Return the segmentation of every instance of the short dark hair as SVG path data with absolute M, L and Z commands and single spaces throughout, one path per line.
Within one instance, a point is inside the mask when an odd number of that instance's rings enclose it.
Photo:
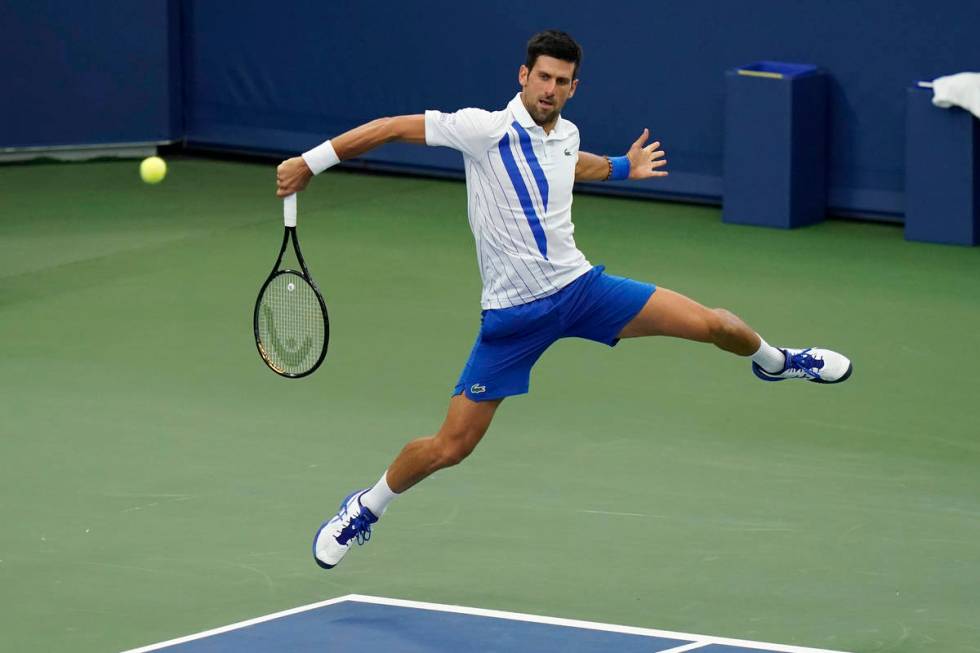
M 574 63 L 573 78 L 577 78 L 578 71 L 583 55 L 581 46 L 567 33 L 559 30 L 546 30 L 533 35 L 527 44 L 527 54 L 526 65 L 528 69 L 532 69 L 538 57 L 542 55 L 550 56 L 563 61 Z

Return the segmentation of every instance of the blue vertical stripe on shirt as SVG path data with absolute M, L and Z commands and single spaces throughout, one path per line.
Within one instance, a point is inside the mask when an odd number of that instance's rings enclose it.
M 548 200 L 549 188 L 547 179 L 542 169 L 534 152 L 529 134 L 520 124 L 516 119 L 512 124 L 518 135 L 521 148 L 529 165 L 538 188 L 541 197 L 544 210 L 547 211 L 548 207 Z
M 528 189 L 520 172 L 510 147 L 510 134 L 506 132 L 498 144 L 498 148 L 505 167 L 513 185 L 534 237 L 538 248 L 543 257 L 547 260 L 547 239 L 536 212 Z

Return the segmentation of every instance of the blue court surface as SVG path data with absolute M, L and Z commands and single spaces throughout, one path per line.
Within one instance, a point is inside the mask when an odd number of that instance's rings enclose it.
M 290 652 L 357 651 L 361 653 L 401 652 L 408 653 L 452 653 L 462 651 L 499 652 L 503 653 L 556 651 L 582 653 L 614 652 L 621 653 L 679 653 L 687 651 L 702 653 L 840 653 L 826 650 L 679 633 L 608 624 L 352 594 L 296 608 L 125 652 L 171 651 L 175 653 Z

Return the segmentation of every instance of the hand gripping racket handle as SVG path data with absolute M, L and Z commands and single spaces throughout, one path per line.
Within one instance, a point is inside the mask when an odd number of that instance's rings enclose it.
M 286 227 L 296 227 L 297 209 L 297 199 L 295 193 L 285 197 L 283 201 L 283 208 L 284 222 Z

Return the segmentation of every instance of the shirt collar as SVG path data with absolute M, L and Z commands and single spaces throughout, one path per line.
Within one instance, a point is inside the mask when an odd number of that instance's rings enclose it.
M 524 105 L 519 92 L 509 103 L 508 107 L 518 123 L 527 130 L 536 129 L 546 138 L 564 137 L 565 133 L 565 122 L 560 115 L 550 135 L 545 135 L 543 129 L 532 118 Z

